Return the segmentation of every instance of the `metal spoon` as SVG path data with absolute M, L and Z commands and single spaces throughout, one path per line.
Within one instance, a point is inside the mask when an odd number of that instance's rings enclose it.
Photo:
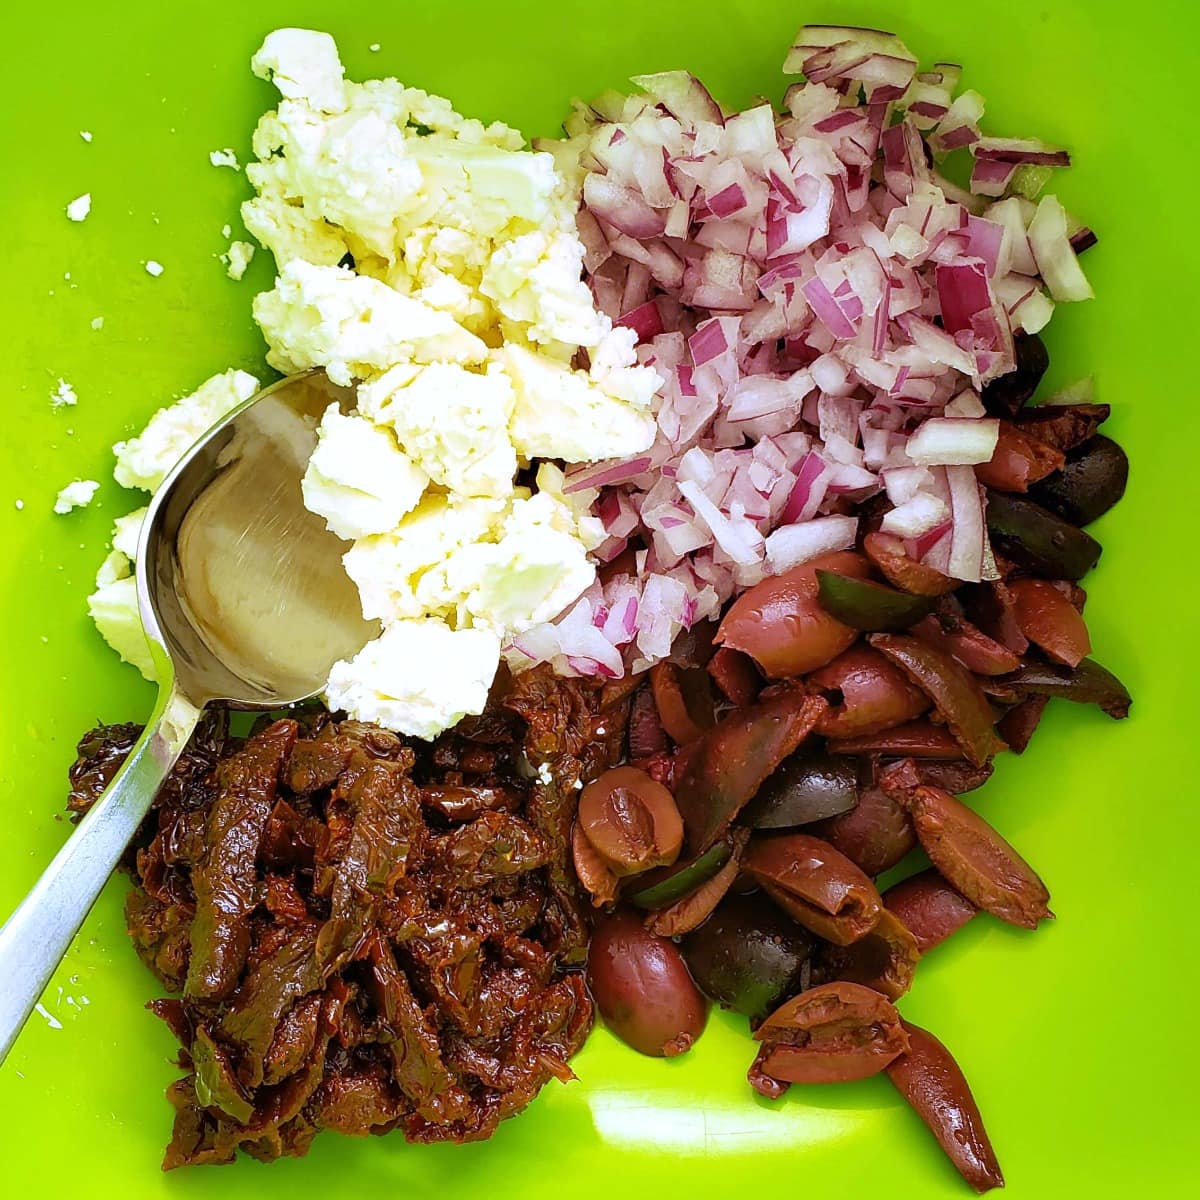
M 123 766 L 0 932 L 0 1063 L 5 1056 L 187 743 L 205 707 L 213 703 L 254 710 L 279 709 L 320 693 L 333 663 L 354 653 L 379 632 L 362 618 L 357 592 L 339 562 L 347 546 L 302 505 L 300 482 L 316 441 L 316 424 L 331 402 L 348 409 L 351 394 L 315 372 L 279 381 L 234 410 L 195 443 L 153 497 L 140 535 L 136 568 L 138 602 L 159 681 L 159 695 L 148 724 Z

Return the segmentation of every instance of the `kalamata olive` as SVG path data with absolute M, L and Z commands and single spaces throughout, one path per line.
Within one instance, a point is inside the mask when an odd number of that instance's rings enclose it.
M 854 759 L 830 755 L 821 751 L 802 749 L 784 761 L 765 782 L 743 812 L 740 820 L 749 827 L 762 830 L 792 828 L 849 811 L 858 803 L 857 770 Z
M 915 847 L 917 840 L 913 825 L 904 810 L 875 785 L 861 790 L 858 804 L 853 810 L 813 826 L 812 831 L 832 845 L 870 876 L 876 876 L 893 866 Z
M 958 893 L 935 869 L 931 868 L 896 884 L 883 893 L 884 906 L 902 921 L 911 933 L 921 954 L 937 946 L 969 922 L 978 910 L 974 904 Z
M 997 730 L 1012 751 L 1019 755 L 1027 748 L 1040 722 L 1049 701 L 1048 696 L 1030 696 L 1010 708 L 997 723 Z M 948 787 L 945 782 L 935 779 L 927 779 L 926 782 L 932 786 L 942 787 L 951 792 L 955 792 L 954 787 Z
M 827 613 L 818 600 L 817 571 L 827 569 L 849 577 L 865 578 L 870 571 L 865 559 L 851 551 L 824 555 L 751 587 L 730 607 L 718 631 L 716 641 L 750 655 L 769 676 L 781 679 L 804 674 L 832 660 L 857 639 L 856 631 Z
M 701 667 L 682 668 L 669 661 L 657 663 L 650 671 L 652 693 L 662 726 L 675 743 L 681 745 L 696 741 L 715 724 L 715 712 L 710 680 L 707 670 Z
M 743 706 L 753 703 L 762 687 L 762 679 L 749 656 L 729 647 L 720 647 L 710 661 L 707 668 L 710 675 L 723 695 L 734 705 Z
M 704 1030 L 707 1005 L 688 972 L 682 954 L 674 941 L 648 933 L 637 915 L 624 910 L 604 919 L 593 932 L 587 958 L 587 979 L 594 1001 L 604 1022 L 616 1036 L 637 1051 L 650 1056 L 674 1057 L 687 1051 Z
M 1044 577 L 1078 580 L 1096 565 L 1101 553 L 1101 545 L 1087 533 L 1027 499 L 1000 492 L 990 491 L 986 511 L 987 526 L 995 548 L 1019 566 Z
M 703 992 L 723 1007 L 742 1013 L 754 1021 L 762 1019 L 801 986 L 803 973 L 815 943 L 812 936 L 784 914 L 760 892 L 749 895 L 727 895 L 705 923 L 682 939 L 682 952 L 693 977 Z
M 716 907 L 729 892 L 740 874 L 740 861 L 750 837 L 750 830 L 743 828 L 734 828 L 729 831 L 728 840 L 731 845 L 731 856 L 720 869 L 697 887 L 668 906 L 651 912 L 644 923 L 650 931 L 661 936 L 674 938 L 690 932 L 706 921 Z
M 981 399 L 990 413 L 1012 417 L 1031 399 L 1049 366 L 1049 356 L 1045 344 L 1037 334 L 1020 334 L 1014 338 L 1015 369 L 985 384 L 981 392 Z
M 615 900 L 619 880 L 617 876 L 591 845 L 577 821 L 572 828 L 572 859 L 576 877 L 592 898 L 593 904 L 598 908 Z
M 839 738 L 878 733 L 910 721 L 929 709 L 930 701 L 923 691 L 910 682 L 906 674 L 878 651 L 867 645 L 856 644 L 830 663 L 810 675 L 807 680 L 810 688 L 824 694 L 831 705 L 816 724 L 816 733 L 828 738 Z
M 916 595 L 935 597 L 947 594 L 961 586 L 960 581 L 951 578 L 931 567 L 908 556 L 903 541 L 894 535 L 876 531 L 867 534 L 863 540 L 863 550 L 885 578 L 895 587 Z
M 670 792 L 644 772 L 634 767 L 623 766 L 610 769 L 583 789 L 579 800 L 578 823 L 588 841 L 617 875 L 625 875 L 672 863 L 678 855 L 682 842 L 683 828 L 678 809 Z
M 652 692 L 649 686 L 639 688 L 633 696 L 627 733 L 630 758 L 637 760 L 667 751 L 669 744 L 666 732 L 662 726 Z
M 999 424 L 999 434 L 996 447 L 989 462 L 976 465 L 974 469 L 977 479 L 987 487 L 1009 492 L 1026 493 L 1031 486 L 1062 467 L 1065 459 L 1061 452 L 1025 432 L 1011 422 L 1002 420 Z
M 923 784 L 940 788 L 956 795 L 970 792 L 982 786 L 993 775 L 993 767 L 991 762 L 977 767 L 963 760 L 953 761 L 922 760 L 913 763 L 919 780 Z
M 1110 416 L 1110 406 L 1103 404 L 1078 404 L 1074 405 L 1046 405 L 1024 410 L 1015 417 L 1015 422 L 1020 429 L 1064 454 L 1082 445 L 1094 436 L 1098 428 Z
M 872 581 L 840 575 L 834 571 L 820 570 L 817 574 L 819 600 L 824 609 L 843 623 L 861 631 L 894 631 L 906 629 L 931 611 L 932 599 L 883 586 Z
M 1119 679 L 1095 660 L 1087 658 L 1074 668 L 1038 662 L 1028 662 L 1012 675 L 988 682 L 988 691 L 1004 702 L 1015 702 L 1030 696 L 1057 697 L 1077 703 L 1096 704 L 1113 719 L 1123 719 L 1128 716 L 1133 699 Z
M 1031 488 L 1030 496 L 1039 504 L 1075 525 L 1087 525 L 1112 508 L 1123 496 L 1128 479 L 1129 463 L 1124 451 L 1115 441 L 1103 435 L 1097 435 L 1069 455 L 1062 469 Z
M 914 637 L 948 654 L 974 673 L 988 675 L 1001 675 L 1016 669 L 1020 662 L 1019 657 L 1005 645 L 990 637 L 955 611 L 945 614 L 932 614 L 916 624 L 911 631 Z
M 814 967 L 814 974 L 823 981 L 838 980 L 861 984 L 877 991 L 894 1001 L 909 990 L 921 953 L 915 936 L 897 915 L 885 908 L 875 925 L 865 937 L 847 947 L 828 943 L 821 946 Z
M 965 758 L 962 746 L 945 727 L 928 720 L 918 720 L 875 734 L 830 741 L 828 748 L 831 753 L 839 755 L 859 755 L 870 754 L 899 755 L 947 761 Z
M 1015 603 L 1015 616 L 1023 634 L 1051 658 L 1070 667 L 1076 667 L 1089 654 L 1091 647 L 1088 631 L 1082 616 L 1066 595 L 1048 581 L 1028 578 L 1011 581 L 1009 587 Z

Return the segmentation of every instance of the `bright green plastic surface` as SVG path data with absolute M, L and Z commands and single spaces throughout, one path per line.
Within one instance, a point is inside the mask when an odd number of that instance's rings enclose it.
M 1055 187 L 1102 235 L 1085 264 L 1100 299 L 1059 309 L 1049 335 L 1055 384 L 1092 372 L 1134 466 L 1128 498 L 1094 529 L 1108 549 L 1087 587 L 1096 655 L 1124 678 L 1137 699 L 1128 723 L 1056 705 L 1025 758 L 1005 757 L 978 803 L 1048 880 L 1058 920 L 1031 936 L 982 917 L 928 959 L 902 1009 L 953 1048 L 973 1084 L 1015 1198 L 1194 1196 L 1196 949 L 1193 885 L 1198 834 L 1193 713 L 1197 408 L 1195 394 L 1195 27 L 1182 4 L 1015 0 L 1003 4 L 612 1 L 595 4 L 433 2 L 61 3 L 7 11 L 4 102 L 0 110 L 0 207 L 5 219 L 0 458 L 0 598 L 5 693 L 0 728 L 0 908 L 8 912 L 70 830 L 60 812 L 74 739 L 95 720 L 141 719 L 152 694 L 91 632 L 83 608 L 113 517 L 142 501 L 112 484 L 109 449 L 162 403 L 229 365 L 260 368 L 262 347 L 248 314 L 252 293 L 270 282 L 269 256 L 260 253 L 243 284 L 228 282 L 216 258 L 246 187 L 242 176 L 209 166 L 208 151 L 232 145 L 246 158 L 252 125 L 275 93 L 249 75 L 246 62 L 266 31 L 285 23 L 334 32 L 352 78 L 388 73 L 453 98 L 461 111 L 552 134 L 572 94 L 591 95 L 636 73 L 687 66 L 730 103 L 783 92 L 779 63 L 804 18 L 895 28 L 923 58 L 963 61 L 966 83 L 988 97 L 991 130 L 1069 144 L 1078 164 Z M 741 1021 L 719 1014 L 693 1054 L 669 1064 L 642 1059 L 598 1032 L 575 1063 L 581 1083 L 555 1086 L 486 1145 L 415 1148 L 396 1137 L 355 1141 L 324 1134 L 307 1160 L 160 1175 L 157 1164 L 169 1132 L 172 1037 L 142 1006 L 156 990 L 122 933 L 123 879 L 111 884 L 0 1076 L 0 1188 L 6 1196 L 269 1199 L 310 1187 L 331 1196 L 702 1197 L 742 1194 L 938 1197 L 969 1194 L 886 1080 L 794 1092 L 778 1106 L 754 1099 L 743 1078 L 752 1050 Z M 63 518 L 49 512 L 58 487 L 76 477 L 105 479 L 96 504 Z M 52 413 L 48 397 L 59 375 L 77 387 L 79 407 Z M 81 191 L 93 193 L 92 216 L 74 226 L 62 208 Z M 146 258 L 165 264 L 161 279 L 143 271 Z

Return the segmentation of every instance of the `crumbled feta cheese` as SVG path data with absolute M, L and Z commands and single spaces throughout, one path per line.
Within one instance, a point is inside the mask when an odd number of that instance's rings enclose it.
M 482 712 L 499 662 L 500 638 L 485 629 L 453 629 L 440 619 L 400 620 L 388 626 L 380 637 L 367 644 L 352 660 L 337 662 L 331 671 L 325 695 L 331 711 L 344 710 L 354 719 L 372 722 L 430 739 L 468 715 Z
M 84 507 L 90 504 L 100 486 L 98 482 L 93 480 L 76 480 L 59 490 L 53 508 L 54 513 L 61 515 L 68 513 L 74 509 Z
M 381 43 L 371 43 L 368 48 L 370 52 L 375 53 L 379 52 L 381 49 Z
M 104 325 L 104 319 L 101 315 L 92 319 L 90 323 L 91 330 L 98 331 L 102 329 Z
M 240 170 L 240 165 L 234 150 L 230 148 L 209 152 L 209 162 L 215 167 L 226 167 L 235 170 Z
M 138 609 L 136 580 L 129 572 L 129 561 L 115 551 L 101 566 L 96 589 L 88 598 L 88 612 L 103 638 L 122 660 L 133 665 L 149 680 L 155 679 L 153 662 Z
M 91 193 L 85 193 L 72 200 L 66 207 L 66 215 L 72 222 L 82 222 L 89 215 L 91 208 Z
M 255 245 L 247 241 L 235 240 L 230 245 L 226 253 L 221 256 L 221 260 L 225 263 L 227 276 L 236 281 L 241 281 L 256 251 Z
M 16 510 L 20 511 L 24 509 L 25 505 L 24 500 L 17 498 L 14 503 Z
M 341 538 L 352 540 L 393 530 L 402 518 L 416 506 L 428 482 L 428 476 L 398 446 L 390 433 L 362 417 L 344 415 L 336 404 L 329 405 L 318 428 L 318 444 L 309 461 L 301 486 L 306 508 L 325 518 L 328 527 Z
M 251 69 L 256 76 L 273 83 L 283 97 L 290 100 L 303 100 L 316 110 L 328 113 L 339 113 L 345 109 L 344 72 L 334 40 L 328 33 L 295 28 L 280 28 L 268 34 L 261 47 L 251 59 Z
M 85 142 L 90 143 L 93 139 L 93 135 L 90 131 L 84 130 L 80 130 L 80 136 Z
M 338 264 L 349 253 L 346 241 L 334 226 L 307 213 L 304 207 L 290 203 L 281 189 L 263 187 L 258 195 L 244 202 L 241 208 L 242 220 L 247 230 L 273 254 L 280 271 L 292 260 L 299 259 L 318 265 L 331 266 Z M 253 167 L 247 167 L 248 175 Z
M 511 492 L 517 467 L 516 453 L 507 433 L 514 400 L 512 387 L 504 372 L 491 364 L 484 373 L 474 373 L 454 364 L 440 363 L 422 367 L 397 366 L 358 391 L 358 408 L 365 416 L 394 430 L 401 447 L 423 467 L 436 484 L 463 495 L 507 497 Z
M 137 548 L 143 523 L 149 508 L 145 506 L 126 515 L 115 519 L 111 539 L 112 549 L 131 561 L 137 559 Z
M 57 386 L 51 396 L 51 406 L 56 409 L 76 405 L 78 400 L 77 394 L 73 386 L 64 379 L 60 377 L 57 382 Z
M 206 380 L 194 393 L 156 412 L 139 436 L 112 447 L 117 460 L 113 475 L 121 486 L 154 492 L 191 445 L 219 419 L 259 390 L 258 380 L 246 371 L 230 370 Z
M 232 227 L 228 222 L 221 227 L 221 236 L 228 240 L 232 237 Z
M 528 458 L 559 458 L 571 462 L 588 461 L 633 454 L 651 447 L 657 427 L 652 413 L 609 395 L 587 374 L 516 344 L 508 344 L 493 352 L 493 359 L 503 367 L 512 382 L 517 397 L 509 430 L 518 453 Z
M 353 380 L 398 363 L 412 361 L 478 362 L 487 355 L 484 343 L 457 325 L 453 319 L 401 294 L 377 280 L 340 267 L 323 267 L 296 260 L 287 264 L 272 291 L 256 296 L 252 310 L 271 347 L 266 360 L 277 369 L 288 374 L 323 365 L 334 382 L 349 386 Z
M 162 275 L 164 271 L 163 265 L 155 260 L 147 260 L 144 265 L 146 272 L 153 277 L 158 277 Z

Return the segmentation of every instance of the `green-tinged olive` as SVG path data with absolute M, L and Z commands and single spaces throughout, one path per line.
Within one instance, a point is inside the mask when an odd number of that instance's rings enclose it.
M 1045 344 L 1037 334 L 1021 334 L 1014 339 L 1015 369 L 983 385 L 981 393 L 983 403 L 990 413 L 1003 416 L 1013 416 L 1032 398 L 1049 365 L 1049 356 Z
M 1044 507 L 1075 525 L 1087 525 L 1112 508 L 1124 495 L 1130 465 L 1124 451 L 1114 440 L 1102 435 L 1097 435 L 1069 455 L 1062 469 L 1043 480 L 1030 490 L 1031 497 Z
M 817 570 L 819 599 L 822 607 L 832 616 L 849 627 L 863 631 L 899 631 L 907 628 L 928 614 L 934 606 L 929 598 L 899 591 L 870 581 L 842 575 L 830 570 Z
M 963 747 L 944 725 L 937 725 L 928 720 L 918 720 L 879 733 L 830 741 L 828 748 L 832 754 L 854 756 L 876 754 L 939 760 L 960 760 L 964 758 Z
M 760 892 L 749 895 L 727 895 L 705 923 L 685 937 L 681 945 L 685 960 L 700 989 L 722 1007 L 744 1014 L 753 1021 L 761 1020 L 804 984 L 808 961 L 816 940 Z
M 1076 405 L 1048 405 L 1025 410 L 1014 419 L 1020 429 L 1064 454 L 1083 444 L 1095 435 L 1098 428 L 1110 416 L 1110 407 L 1105 404 L 1080 404 Z
M 1044 577 L 1078 580 L 1096 565 L 1101 553 L 1101 545 L 1087 533 L 1029 500 L 992 490 L 988 495 L 986 515 L 988 529 L 996 549 L 1017 565 Z
M 849 811 L 858 803 L 857 768 L 853 759 L 817 751 L 801 750 L 783 762 L 761 787 L 741 816 L 742 823 L 756 829 L 776 829 L 793 828 Z
M 927 694 L 972 763 L 979 766 L 1005 747 L 994 732 L 992 711 L 976 679 L 965 667 L 945 653 L 914 638 L 893 634 L 875 634 L 870 637 L 870 643 L 898 666 Z
M 1117 677 L 1093 659 L 1086 658 L 1073 668 L 1044 663 L 1030 662 L 1011 675 L 989 682 L 989 692 L 1004 700 L 1019 700 L 1033 696 L 1057 697 L 1078 703 L 1096 704 L 1112 718 L 1121 719 L 1127 716 L 1132 703 L 1129 692 Z
M 615 1035 L 638 1052 L 651 1056 L 674 1057 L 687 1051 L 703 1031 L 707 1014 L 706 1002 L 690 976 L 679 949 L 673 941 L 648 933 L 638 915 L 625 911 L 607 918 L 596 927 L 588 950 L 587 981 L 602 1019 Z
M 722 840 L 697 857 L 693 857 L 638 877 L 625 898 L 637 907 L 650 910 L 664 908 L 683 898 L 717 873 L 730 857 L 731 846 L 728 840 Z

